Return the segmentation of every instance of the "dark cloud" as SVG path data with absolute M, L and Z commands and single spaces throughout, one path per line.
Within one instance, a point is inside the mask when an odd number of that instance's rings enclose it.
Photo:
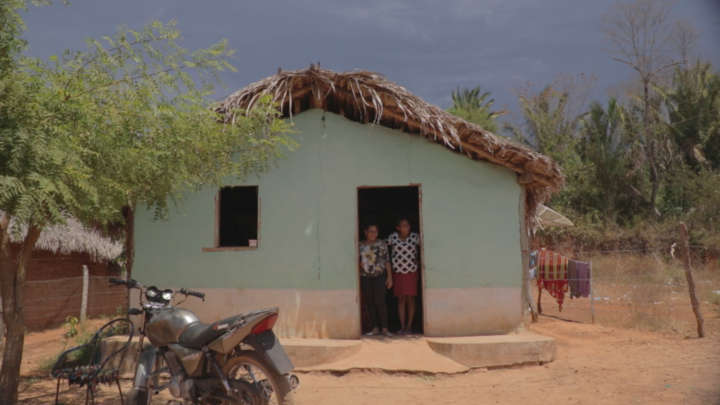
M 447 0 L 442 2 L 425 0 L 383 0 L 351 1 L 309 0 L 253 2 L 232 0 L 197 1 L 143 0 L 74 0 L 70 6 L 57 5 L 30 9 L 26 16 L 31 55 L 44 56 L 60 53 L 64 48 L 81 48 L 84 39 L 110 33 L 123 24 L 136 29 L 155 19 L 178 21 L 186 47 L 202 47 L 225 37 L 238 52 L 234 62 L 240 72 L 224 76 L 224 94 L 275 72 L 278 67 L 294 69 L 319 61 L 324 66 L 335 70 L 367 69 L 380 72 L 432 103 L 445 107 L 450 103 L 449 92 L 456 87 L 481 85 L 492 91 L 500 106 L 516 107 L 513 89 L 530 82 L 540 85 L 548 83 L 561 73 L 584 73 L 598 77 L 599 91 L 629 78 L 632 72 L 611 60 L 601 28 L 601 18 L 615 0 L 580 1 L 574 0 Z M 693 22 L 701 33 L 700 53 L 720 67 L 720 3 L 716 0 L 676 2 L 675 15 Z

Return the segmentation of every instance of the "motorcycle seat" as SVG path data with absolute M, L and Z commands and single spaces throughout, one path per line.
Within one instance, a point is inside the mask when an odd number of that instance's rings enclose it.
M 226 331 L 228 326 L 234 324 L 245 315 L 236 315 L 234 316 L 217 321 L 211 324 L 207 324 L 200 322 L 196 322 L 188 326 L 181 335 L 179 341 L 180 345 L 190 348 L 196 349 L 200 349 L 222 335 Z

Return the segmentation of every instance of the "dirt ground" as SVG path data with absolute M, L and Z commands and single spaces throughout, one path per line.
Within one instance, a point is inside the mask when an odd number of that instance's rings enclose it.
M 341 402 L 346 405 L 379 404 L 523 404 L 540 402 L 558 404 L 720 404 L 720 317 L 718 311 L 705 311 L 709 336 L 703 339 L 559 320 L 553 317 L 542 316 L 539 323 L 531 325 L 530 330 L 555 338 L 557 343 L 557 359 L 549 364 L 489 370 L 480 369 L 460 374 L 442 375 L 391 373 L 380 371 L 352 371 L 341 374 L 314 372 L 300 375 L 301 385 L 296 394 L 296 403 L 321 405 Z M 26 353 L 20 397 L 23 404 L 45 404 L 53 401 L 55 383 L 35 369 L 63 347 L 62 328 L 29 335 L 26 340 Z M 82 392 L 76 389 L 68 391 L 64 385 L 60 396 L 65 404 L 83 403 Z M 97 404 L 119 404 L 117 392 L 110 387 L 103 387 Z M 164 404 L 169 397 L 161 397 L 156 403 Z M 131 381 L 123 381 L 124 390 L 129 388 Z
M 596 323 L 591 325 L 590 299 L 565 300 L 563 311 L 559 311 L 556 302 L 545 292 L 542 302 L 545 315 L 528 328 L 533 331 L 556 339 L 558 357 L 552 363 L 489 370 L 479 369 L 455 374 L 404 373 L 375 370 L 353 370 L 349 372 L 309 372 L 300 374 L 301 384 L 295 396 L 297 404 L 327 405 L 340 403 L 344 405 L 381 404 L 532 404 L 536 403 L 567 404 L 720 404 L 720 273 L 710 269 L 697 269 L 696 280 L 707 337 L 697 340 L 695 319 L 690 306 L 682 269 L 672 265 L 659 265 L 657 260 L 645 258 L 606 257 L 593 261 L 596 276 L 594 308 Z M 64 328 L 27 334 L 22 368 L 21 403 L 31 405 L 52 403 L 56 383 L 48 378 L 45 369 L 63 348 L 74 344 L 63 338 Z M 60 395 L 65 404 L 85 403 L 83 393 L 78 389 L 68 390 L 64 384 Z M 103 386 L 97 404 L 120 404 L 117 391 Z M 86 335 L 99 326 L 103 320 L 93 320 L 81 326 L 80 335 Z M 153 403 L 165 404 L 169 397 L 163 396 Z M 122 383 L 125 391 L 131 383 L 128 379 Z

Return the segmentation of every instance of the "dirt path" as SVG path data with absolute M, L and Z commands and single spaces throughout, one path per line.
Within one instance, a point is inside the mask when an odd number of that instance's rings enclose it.
M 532 326 L 533 331 L 555 338 L 558 345 L 557 361 L 543 365 L 491 370 L 474 370 L 464 374 L 435 376 L 379 372 L 351 372 L 340 376 L 321 372 L 305 373 L 300 376 L 302 382 L 296 396 L 296 404 L 326 405 L 341 403 L 345 405 L 378 404 L 528 404 L 532 403 L 577 404 L 720 404 L 720 332 L 713 322 L 713 332 L 705 339 L 690 339 L 637 331 L 562 321 L 542 316 L 540 323 Z M 44 404 L 53 401 L 54 383 L 46 379 L 24 379 L 21 398 L 25 404 Z M 119 404 L 116 391 L 104 388 L 99 404 Z M 62 393 L 66 403 L 82 403 L 80 392 L 76 390 Z M 28 351 L 39 350 L 31 335 L 28 339 Z

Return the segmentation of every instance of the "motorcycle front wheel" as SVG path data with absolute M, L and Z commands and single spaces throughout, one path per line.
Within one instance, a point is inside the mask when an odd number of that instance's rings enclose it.
M 261 399 L 263 404 L 272 405 L 292 405 L 293 401 L 290 384 L 287 378 L 277 372 L 274 368 L 267 364 L 259 353 L 252 351 L 242 351 L 227 361 L 223 368 L 223 372 L 229 380 L 242 381 L 253 385 L 257 387 L 260 394 L 265 396 Z

